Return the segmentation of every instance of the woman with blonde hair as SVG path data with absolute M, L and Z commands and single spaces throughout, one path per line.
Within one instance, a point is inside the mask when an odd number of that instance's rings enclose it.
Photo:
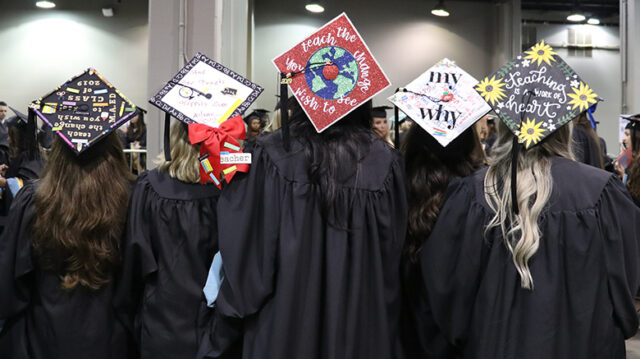
M 640 212 L 618 179 L 607 172 L 573 161 L 571 151 L 571 126 L 563 126 L 539 144 L 517 154 L 516 207 L 513 203 L 510 178 L 513 152 L 514 135 L 501 123 L 494 152 L 494 160 L 489 167 L 450 186 L 448 199 L 431 234 L 422 249 L 422 271 L 434 320 L 458 358 L 625 358 L 624 339 L 633 336 L 639 326 L 633 300 L 639 281 L 638 250 Z
M 448 346 L 447 356 L 463 359 L 505 359 L 626 358 L 624 339 L 634 336 L 638 328 L 638 319 L 634 305 L 634 297 L 640 282 L 640 212 L 617 177 L 606 171 L 575 161 L 572 152 L 572 119 L 598 101 L 597 96 L 549 46 L 540 42 L 479 83 L 476 88 L 499 116 L 498 137 L 493 147 L 489 166 L 464 179 L 452 182 L 448 189 L 448 198 L 421 253 L 421 267 L 432 318 Z
M 201 185 L 199 147 L 190 144 L 186 125 L 177 121 L 171 126 L 170 145 L 170 161 L 163 156 L 156 162 L 158 167 L 140 175 L 133 189 L 129 212 L 123 259 L 124 263 L 116 298 L 118 310 L 126 316 L 126 321 L 131 326 L 138 343 L 141 358 L 184 358 L 195 357 L 201 329 L 207 321 L 204 315 L 207 311 L 201 298 L 209 267 L 218 248 L 217 214 L 216 207 L 220 191 L 212 183 Z

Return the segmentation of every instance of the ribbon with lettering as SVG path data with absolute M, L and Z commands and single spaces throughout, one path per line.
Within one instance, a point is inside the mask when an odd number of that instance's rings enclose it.
M 220 152 L 238 153 L 242 153 L 241 147 L 237 139 L 246 139 L 246 134 L 244 123 L 239 115 L 225 121 L 217 128 L 212 127 L 202 124 L 193 123 L 189 124 L 189 138 L 192 145 L 200 144 L 200 159 L 201 163 L 200 170 L 201 183 L 203 184 L 210 180 L 219 188 L 221 188 L 221 173 L 229 183 L 237 171 L 244 172 L 248 172 L 249 168 L 249 164 L 221 164 L 220 157 Z

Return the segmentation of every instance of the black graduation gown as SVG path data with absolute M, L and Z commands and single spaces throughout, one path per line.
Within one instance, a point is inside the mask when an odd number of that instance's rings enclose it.
M 483 182 L 486 169 L 449 185 L 448 197 L 432 233 L 423 246 L 421 254 L 421 268 L 432 318 L 420 317 L 424 321 L 433 320 L 457 355 L 434 356 L 441 358 L 487 359 L 516 358 L 520 359 L 625 358 L 625 339 L 633 336 L 639 326 L 633 299 L 639 284 L 639 268 L 640 212 L 619 180 L 607 172 L 566 159 L 552 158 L 553 189 L 547 208 L 539 220 L 542 236 L 539 249 L 529 262 L 534 284 L 533 291 L 521 288 L 520 280 L 499 228 L 492 228 L 484 238 L 482 233 L 494 214 L 484 199 Z
M 7 321 L 0 335 L 0 358 L 15 359 L 124 359 L 132 357 L 127 354 L 131 347 L 125 327 L 117 320 L 112 306 L 113 290 L 112 282 L 97 291 L 91 291 L 80 287 L 71 291 L 61 290 L 59 276 L 42 271 L 33 252 L 29 232 L 35 216 L 35 185 L 30 185 L 23 188 L 14 200 L 7 228 L 0 240 L 0 319 Z
M 123 257 L 123 269 L 119 281 L 116 300 L 119 312 L 123 313 L 134 332 L 140 347 L 141 358 L 156 359 L 195 358 L 203 328 L 208 322 L 208 312 L 202 293 L 211 263 L 218 247 L 216 206 L 220 191 L 213 185 L 188 184 L 172 178 L 166 173 L 156 169 L 141 174 L 132 192 Z
M 220 247 L 225 275 L 216 304 L 215 316 L 208 341 L 204 341 L 199 357 L 218 358 L 235 339 L 233 329 L 242 332 L 242 359 L 298 358 L 313 359 L 402 358 L 399 337 L 400 287 L 400 259 L 406 231 L 407 204 L 403 161 L 399 153 L 380 140 L 374 140 L 368 152 L 358 164 L 358 176 L 344 179 L 339 186 L 333 214 L 347 223 L 341 228 L 330 226 L 322 219 L 318 197 L 308 178 L 308 166 L 301 143 L 293 139 L 291 153 L 283 151 L 281 131 L 259 137 L 255 145 L 246 150 L 252 154 L 252 164 L 248 174 L 238 174 L 224 190 L 218 204 Z M 235 320 L 241 322 L 241 326 L 227 325 Z

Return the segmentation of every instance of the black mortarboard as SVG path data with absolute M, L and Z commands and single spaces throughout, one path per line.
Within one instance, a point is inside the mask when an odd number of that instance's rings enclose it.
M 387 113 L 386 111 L 390 109 L 393 109 L 393 107 L 385 105 L 385 106 L 372 107 L 372 117 L 377 118 L 387 118 Z
M 84 72 L 70 79 L 54 90 L 32 104 L 35 112 L 54 132 L 78 154 L 84 151 L 110 133 L 114 131 L 134 115 L 137 111 L 136 107 L 117 89 L 92 67 Z
M 242 119 L 248 125 L 250 124 L 251 120 L 255 119 L 259 119 L 260 120 L 265 114 L 269 112 L 269 111 L 259 109 L 253 111 Z

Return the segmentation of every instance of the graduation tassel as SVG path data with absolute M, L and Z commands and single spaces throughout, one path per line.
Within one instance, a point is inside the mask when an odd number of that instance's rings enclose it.
M 165 160 L 167 161 L 171 161 L 170 140 L 170 115 L 169 113 L 165 113 L 164 126 L 164 150 Z
M 520 145 L 518 142 L 518 137 L 514 137 L 513 140 L 512 152 L 511 175 L 511 187 L 512 207 L 514 214 L 517 215 L 519 214 L 519 208 L 517 200 L 517 172 L 518 160 Z
M 399 117 L 399 110 L 398 106 L 394 105 L 394 117 L 395 121 L 394 136 L 394 144 L 396 149 L 400 149 L 400 145 L 399 124 L 400 126 Z M 398 87 L 395 92 L 399 92 L 400 90 Z
M 521 146 L 518 139 L 518 136 L 514 136 L 513 141 L 512 152 L 511 175 L 511 186 L 512 208 L 515 215 L 519 215 L 519 208 L 517 200 L 517 172 L 519 151 Z M 524 109 L 526 108 L 535 94 L 531 91 L 526 91 L 523 95 L 523 103 L 525 103 Z M 520 121 L 518 134 L 522 129 L 522 124 L 524 120 L 526 112 L 520 112 Z M 526 102 L 524 100 L 525 96 L 528 96 Z
M 281 125 L 282 129 L 283 145 L 286 152 L 290 152 L 290 144 L 289 121 L 289 115 L 287 106 L 288 92 L 288 86 L 291 82 L 291 75 L 282 73 L 281 74 L 280 91 L 281 113 Z
M 39 149 L 38 150 L 37 131 L 36 114 L 34 110 L 29 106 L 28 111 L 26 127 L 26 132 L 28 133 L 28 137 L 26 142 L 28 150 L 28 156 L 32 159 L 38 157 Z

